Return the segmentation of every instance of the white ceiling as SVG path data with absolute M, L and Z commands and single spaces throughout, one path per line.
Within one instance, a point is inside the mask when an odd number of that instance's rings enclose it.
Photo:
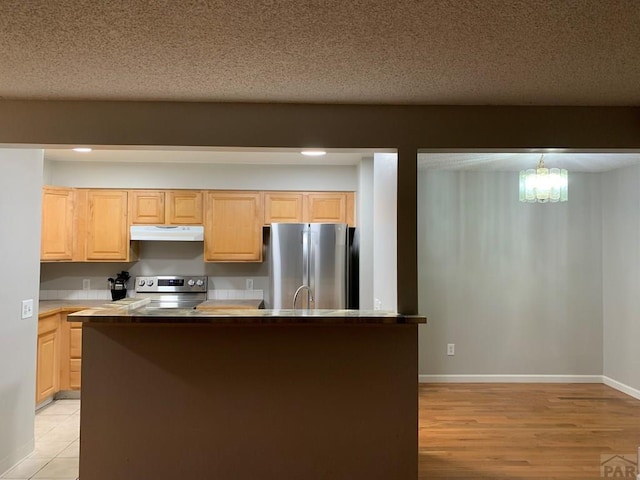
M 80 99 L 422 104 L 599 105 L 640 105 L 640 8 L 638 0 L 281 0 L 209 0 L 182 2 L 123 2 L 119 0 L 2 0 L 0 8 L 0 99 Z
M 166 163 L 199 164 L 203 163 L 216 164 L 268 164 L 291 165 L 357 165 L 364 156 L 372 157 L 374 153 L 365 150 L 351 151 L 328 151 L 326 155 L 317 157 L 309 157 L 301 154 L 299 150 L 255 149 L 148 149 L 96 149 L 89 153 L 78 153 L 69 148 L 64 149 L 45 149 L 45 161 L 98 162 L 118 163 L 122 162 L 133 163 Z
M 89 153 L 78 153 L 69 148 L 45 149 L 45 161 L 81 162 L 134 163 L 227 164 L 330 165 L 357 166 L 363 158 L 372 158 L 374 152 L 367 150 L 329 150 L 324 157 L 306 157 L 297 150 L 285 149 L 160 149 L 120 149 L 113 147 L 96 149 Z M 421 169 L 444 170 L 513 171 L 536 167 L 541 155 L 539 152 L 516 153 L 476 152 L 457 152 L 445 153 L 419 153 L 417 166 Z M 601 172 L 623 167 L 640 162 L 640 153 L 591 153 L 557 152 L 544 152 L 544 160 L 547 167 L 565 168 L 572 172 Z
M 516 171 L 536 167 L 541 157 L 541 153 L 481 153 L 462 152 L 458 153 L 421 153 L 418 157 L 419 168 L 425 169 L 448 170 L 505 171 Z M 564 168 L 571 172 L 602 172 L 635 164 L 640 162 L 640 153 L 578 153 L 553 152 L 544 154 L 544 162 L 547 167 Z

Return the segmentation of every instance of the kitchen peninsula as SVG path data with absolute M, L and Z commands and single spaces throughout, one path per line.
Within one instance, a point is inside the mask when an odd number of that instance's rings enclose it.
M 132 479 L 214 478 L 218 480 L 345 479 L 417 479 L 417 327 L 425 318 L 378 311 L 332 310 L 173 310 L 96 308 L 69 315 L 69 321 L 83 323 L 82 399 L 80 477 L 93 480 Z

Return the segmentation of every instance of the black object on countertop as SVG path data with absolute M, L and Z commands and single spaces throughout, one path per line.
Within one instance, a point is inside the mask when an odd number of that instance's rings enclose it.
M 112 300 L 114 301 L 119 300 L 125 298 L 127 293 L 126 284 L 130 277 L 129 273 L 126 271 L 122 271 L 117 274 L 116 278 L 108 278 L 109 285 L 111 292 Z

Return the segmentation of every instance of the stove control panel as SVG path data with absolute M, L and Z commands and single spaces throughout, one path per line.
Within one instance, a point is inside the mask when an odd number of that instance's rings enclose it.
M 138 276 L 135 282 L 136 288 L 136 292 L 190 292 L 207 292 L 207 276 Z

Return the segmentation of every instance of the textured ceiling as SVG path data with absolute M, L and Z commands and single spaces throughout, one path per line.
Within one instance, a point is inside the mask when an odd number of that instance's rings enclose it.
M 640 2 L 636 0 L 197 0 L 147 2 L 115 0 L 1 0 L 0 5 L 0 99 L 92 99 L 421 104 L 594 105 L 640 105 Z

